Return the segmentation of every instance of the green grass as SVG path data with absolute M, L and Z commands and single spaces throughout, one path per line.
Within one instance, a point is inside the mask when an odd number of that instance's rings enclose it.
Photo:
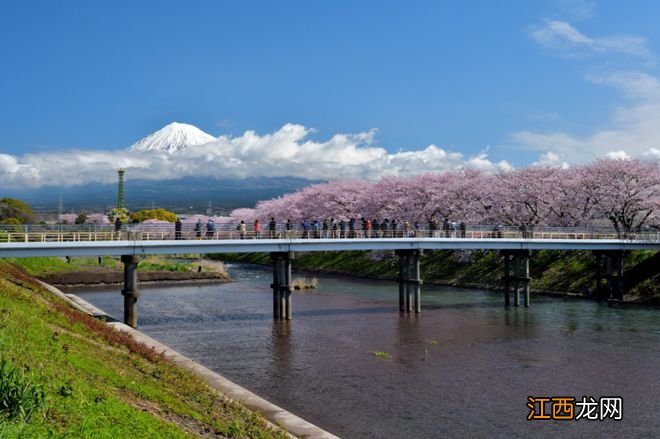
M 68 272 L 81 271 L 91 267 L 95 267 L 100 266 L 110 268 L 121 268 L 121 263 L 118 258 L 112 257 L 103 257 L 99 266 L 98 258 L 72 257 L 68 263 L 65 257 L 30 257 L 24 258 L 7 259 L 7 261 L 15 265 L 21 266 L 27 273 L 33 276 L 40 276 L 57 273 Z
M 262 417 L 227 399 L 208 387 L 200 380 L 165 360 L 157 353 L 136 342 L 131 338 L 72 308 L 41 288 L 35 281 L 7 262 L 0 261 L 0 353 L 4 361 L 0 374 L 0 389 L 12 388 L 11 416 L 0 414 L 0 438 L 34 437 L 145 438 L 162 437 L 173 438 L 212 435 L 235 437 L 279 438 L 285 436 L 283 432 L 269 429 Z M 32 416 L 16 416 L 22 410 Z
M 23 268 L 26 272 L 33 276 L 45 276 L 50 274 L 83 271 L 101 266 L 102 267 L 119 270 L 122 269 L 122 263 L 118 257 L 102 257 L 100 265 L 97 258 L 75 257 L 70 257 L 68 263 L 66 258 L 62 257 L 33 257 L 31 258 L 22 258 L 8 259 L 8 261 Z M 197 261 L 184 262 L 166 257 L 162 256 L 148 256 L 139 262 L 138 269 L 146 271 L 169 271 L 176 272 L 197 271 L 200 266 L 203 272 L 212 272 L 225 271 L 222 267 L 203 260 Z

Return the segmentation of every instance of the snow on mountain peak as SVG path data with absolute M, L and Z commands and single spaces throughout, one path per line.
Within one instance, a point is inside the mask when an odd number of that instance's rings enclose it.
M 159 151 L 171 154 L 175 152 L 185 150 L 192 146 L 203 144 L 216 140 L 213 136 L 192 125 L 183 123 L 174 122 L 169 124 L 157 131 L 138 141 L 127 149 L 131 151 Z

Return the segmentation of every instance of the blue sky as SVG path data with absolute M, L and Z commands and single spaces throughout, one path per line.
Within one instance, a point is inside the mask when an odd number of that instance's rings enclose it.
M 656 52 L 660 43 L 660 2 L 635 0 L 629 2 L 585 0 L 493 1 L 331 1 L 236 2 L 212 1 L 2 1 L 0 11 L 0 152 L 20 165 L 31 160 L 24 155 L 70 150 L 117 150 L 174 121 L 190 123 L 215 136 L 241 137 L 249 129 L 263 137 L 289 123 L 314 129 L 306 138 L 323 143 L 338 133 L 358 134 L 376 130 L 368 146 L 377 146 L 390 153 L 422 150 L 432 144 L 448 153 L 460 153 L 465 162 L 486 151 L 489 164 L 504 161 L 516 167 L 536 162 L 573 163 L 601 156 L 660 156 L 660 130 L 650 127 L 660 114 L 660 98 Z

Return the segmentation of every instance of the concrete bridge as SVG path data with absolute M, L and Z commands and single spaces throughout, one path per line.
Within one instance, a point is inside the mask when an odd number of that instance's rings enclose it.
M 522 291 L 524 306 L 529 306 L 529 263 L 532 250 L 591 250 L 599 257 L 598 272 L 594 274 L 597 280 L 605 278 L 613 298 L 621 298 L 623 294 L 623 260 L 625 250 L 660 250 L 660 236 L 656 233 L 628 235 L 623 240 L 610 232 L 599 234 L 589 231 L 566 230 L 562 231 L 525 233 L 518 234 L 514 231 L 470 231 L 459 237 L 436 237 L 429 233 L 418 233 L 415 237 L 392 234 L 388 237 L 366 237 L 355 233 L 353 238 L 339 237 L 302 237 L 297 231 L 290 234 L 278 233 L 269 239 L 237 239 L 235 235 L 220 239 L 220 234 L 207 239 L 183 239 L 188 236 L 171 236 L 172 239 L 152 239 L 160 236 L 154 233 L 148 235 L 124 232 L 101 231 L 106 240 L 101 240 L 91 232 L 67 230 L 61 233 L 41 232 L 3 240 L 0 233 L 0 257 L 77 256 L 120 256 L 124 266 L 124 321 L 132 327 L 137 327 L 137 301 L 139 297 L 137 270 L 138 258 L 144 255 L 196 253 L 207 254 L 262 252 L 270 253 L 273 263 L 273 319 L 288 320 L 292 318 L 291 283 L 291 266 L 296 252 L 367 250 L 394 250 L 399 259 L 399 310 L 406 313 L 421 313 L 421 293 L 420 260 L 424 250 L 499 250 L 504 258 L 504 304 L 510 305 L 513 292 L 513 306 L 519 306 Z M 257 238 L 257 236 L 241 236 L 245 238 Z

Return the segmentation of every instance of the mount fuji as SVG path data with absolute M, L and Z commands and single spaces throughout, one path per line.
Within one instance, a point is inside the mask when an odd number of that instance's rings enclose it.
M 170 154 L 187 149 L 192 146 L 203 144 L 216 140 L 216 138 L 209 134 L 192 125 L 183 123 L 173 122 L 140 140 L 128 148 L 129 151 L 134 151 L 143 152 L 147 151 L 160 152 L 166 152 Z
M 207 209 L 208 203 L 212 202 L 215 214 L 225 214 L 236 207 L 250 207 L 260 200 L 274 198 L 320 181 L 294 177 L 250 177 L 242 179 L 213 179 L 211 183 L 208 177 L 194 177 L 174 178 L 170 180 L 147 180 L 131 174 L 126 183 L 126 201 L 128 209 L 137 210 L 156 205 L 180 213 L 204 213 Z M 13 191 L 15 196 L 31 204 L 36 212 L 52 212 L 58 209 L 57 198 L 61 199 L 66 207 L 75 211 L 105 211 L 115 204 L 117 191 L 116 184 L 89 183 L 84 185 L 64 187 L 46 186 L 35 188 L 24 188 Z M 173 122 L 138 141 L 126 149 L 131 152 L 164 153 L 175 157 L 177 153 L 218 139 L 190 124 Z

